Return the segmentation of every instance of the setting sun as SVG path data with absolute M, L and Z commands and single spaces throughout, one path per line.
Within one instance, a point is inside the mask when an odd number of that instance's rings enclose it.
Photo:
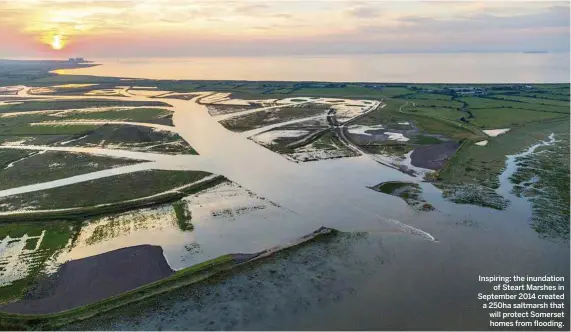
M 59 50 L 63 48 L 63 44 L 61 39 L 61 35 L 54 35 L 53 38 L 51 45 L 54 50 Z

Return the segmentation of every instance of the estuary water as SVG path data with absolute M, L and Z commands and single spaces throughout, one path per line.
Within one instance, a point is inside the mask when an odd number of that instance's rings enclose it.
M 159 79 L 233 80 L 288 81 L 372 82 L 453 83 L 569 83 L 570 58 L 569 53 L 540 54 L 520 53 L 432 53 L 430 54 L 389 54 L 263 57 L 246 57 L 172 58 L 88 59 L 102 65 L 94 67 L 57 71 L 64 74 L 91 75 L 117 77 Z

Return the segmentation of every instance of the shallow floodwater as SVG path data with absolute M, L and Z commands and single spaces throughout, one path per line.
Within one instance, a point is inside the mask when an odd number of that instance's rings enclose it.
M 478 275 L 507 274 L 513 273 L 534 275 L 553 274 L 569 277 L 569 242 L 544 240 L 529 226 L 530 208 L 526 199 L 509 196 L 513 206 L 525 206 L 529 209 L 508 209 L 501 211 L 469 205 L 459 205 L 443 199 L 440 191 L 430 184 L 384 166 L 365 156 L 296 164 L 248 139 L 244 135 L 226 130 L 208 112 L 205 106 L 182 100 L 167 100 L 173 105 L 175 130 L 200 153 L 185 160 L 174 158 L 154 161 L 166 165 L 184 163 L 217 174 L 221 174 L 242 187 L 220 188 L 186 198 L 193 217 L 194 230 L 184 232 L 176 228 L 173 212 L 170 207 L 93 220 L 81 230 L 74 247 L 61 255 L 60 260 L 76 259 L 123 247 L 141 244 L 160 244 L 171 267 L 178 269 L 226 253 L 253 252 L 286 242 L 325 226 L 357 234 L 345 235 L 331 246 L 309 246 L 286 257 L 278 258 L 204 289 L 204 296 L 192 297 L 193 287 L 162 298 L 160 308 L 151 306 L 123 315 L 97 318 L 81 326 L 86 329 L 322 329 L 455 329 L 487 329 L 488 313 L 480 309 L 477 294 L 483 287 L 477 283 Z M 435 206 L 435 212 L 417 212 L 399 198 L 366 188 L 385 181 L 415 181 L 422 186 L 426 200 Z M 509 191 L 508 182 L 502 180 L 499 192 Z M 509 165 L 502 179 L 507 179 L 514 168 Z
M 212 57 L 208 58 L 128 59 L 91 59 L 103 66 L 57 71 L 66 74 L 158 79 L 232 80 L 366 82 L 458 83 L 546 83 L 569 82 L 569 53 L 539 54 L 511 53 L 434 53 L 432 54 L 384 54 L 362 55 L 300 56 L 276 57 L 242 57 L 232 58 Z
M 210 118 L 202 106 L 181 102 L 177 106 L 190 112 L 176 112 L 173 121 L 185 131 L 182 135 L 207 157 L 216 171 L 279 204 L 286 212 L 255 223 L 250 219 L 246 227 L 235 228 L 228 223 L 209 235 L 212 241 L 218 233 L 225 239 L 241 232 L 255 232 L 232 244 L 236 248 L 247 248 L 245 240 L 280 241 L 279 236 L 294 236 L 323 225 L 357 233 L 346 234 L 331 243 L 314 245 L 273 259 L 204 286 L 190 287 L 159 299 L 161 305 L 145 304 L 91 320 L 70 328 L 95 329 L 321 329 L 488 329 L 488 312 L 482 309 L 476 295 L 489 289 L 478 281 L 478 275 L 536 275 L 553 274 L 569 278 L 569 249 L 567 241 L 552 241 L 541 238 L 529 225 L 530 209 L 528 200 L 508 195 L 512 207 L 502 211 L 471 205 L 456 204 L 442 198 L 442 193 L 429 183 L 420 183 L 424 198 L 437 209 L 431 212 L 417 212 L 398 198 L 373 191 L 365 187 L 389 180 L 420 181 L 395 170 L 382 166 L 366 156 L 299 164 L 291 163 L 235 133 L 227 131 Z M 512 188 L 506 180 L 515 169 L 508 162 L 498 193 L 507 194 Z M 252 157 L 245 161 L 243 152 Z M 437 239 L 431 242 L 426 234 Z

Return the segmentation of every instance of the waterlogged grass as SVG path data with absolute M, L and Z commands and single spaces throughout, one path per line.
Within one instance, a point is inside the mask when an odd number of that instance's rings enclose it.
M 264 111 L 261 111 L 220 121 L 223 126 L 232 131 L 241 132 L 258 128 L 291 120 L 314 116 L 325 113 L 328 107 L 327 105 L 319 104 L 307 104 L 296 107 L 289 107 L 277 108 Z
M 174 211 L 178 226 L 181 231 L 191 231 L 195 228 L 191 222 L 192 218 L 191 213 L 185 201 L 181 200 L 180 201 L 174 202 L 172 206 Z
M 176 292 L 200 285 L 211 280 L 216 282 L 237 273 L 264 263 L 264 259 L 249 261 L 242 263 L 232 255 L 225 255 L 176 272 L 168 278 L 140 287 L 136 289 L 102 301 L 60 313 L 43 315 L 27 315 L 0 313 L 0 328 L 5 329 L 19 330 L 24 329 L 35 329 L 52 330 L 61 328 L 67 329 L 74 324 L 93 319 L 105 319 L 105 315 L 122 315 L 123 311 L 142 310 L 151 307 L 156 307 L 165 297 L 169 297 Z M 272 253 L 269 257 L 276 255 L 287 255 L 304 246 L 321 241 L 327 241 L 340 233 L 334 230 L 328 232 L 315 234 L 307 238 L 298 245 Z
M 11 163 L 26 157 L 27 156 L 31 153 L 30 151 L 20 150 L 4 149 L 0 149 L 0 170 L 2 170 L 8 166 Z
M 444 196 L 458 203 L 472 204 L 500 209 L 504 208 L 507 203 L 503 198 L 498 196 L 495 191 L 499 186 L 499 176 L 504 169 L 507 156 L 522 152 L 530 146 L 546 139 L 551 133 L 562 134 L 569 132 L 569 120 L 564 120 L 533 123 L 523 127 L 515 128 L 506 133 L 493 138 L 488 138 L 488 144 L 484 146 L 478 146 L 469 141 L 465 142 L 445 168 L 439 171 L 438 176 L 439 182 L 435 184 L 444 190 Z
M 569 147 L 569 133 L 561 133 L 555 136 L 556 142 L 551 145 L 538 148 L 533 154 L 516 158 L 517 170 L 510 178 L 514 186 L 514 194 L 523 197 L 528 197 L 533 207 L 532 227 L 544 237 L 569 239 L 569 217 L 570 213 L 569 204 L 570 200 Z
M 150 108 L 134 108 L 130 109 L 119 109 L 100 112 L 90 112 L 80 111 L 72 113 L 68 116 L 63 117 L 57 116 L 54 120 L 68 121 L 79 120 L 100 120 L 123 121 L 166 124 L 167 125 L 172 125 L 172 121 L 170 118 L 172 112 L 166 109 Z
M 166 103 L 158 101 L 148 101 L 108 100 L 95 98 L 93 99 L 63 100 L 29 101 L 25 101 L 20 104 L 0 105 L 0 113 L 9 112 L 23 112 L 30 111 L 53 110 L 61 110 L 78 109 L 98 107 L 125 106 L 126 107 L 149 106 L 170 106 Z
M 115 149 L 121 149 L 148 152 L 156 152 L 168 154 L 197 154 L 195 150 L 183 139 L 176 133 L 165 131 L 159 131 L 152 128 L 132 125 L 114 125 L 106 124 L 86 133 L 76 134 L 71 141 L 63 146 L 90 147 L 97 147 Z
M 499 187 L 498 177 L 504 168 L 507 155 L 512 155 L 522 151 L 533 144 L 545 139 L 553 132 L 557 133 L 568 132 L 569 128 L 569 121 L 565 120 L 540 122 L 521 127 L 515 128 L 505 133 L 494 138 L 490 137 L 486 138 L 489 142 L 484 146 L 478 146 L 469 141 L 464 144 L 458 151 L 446 168 L 440 170 L 438 176 L 446 182 L 467 183 L 478 183 L 488 188 L 495 189 Z
M 83 134 L 96 129 L 100 126 L 94 125 L 36 125 L 28 124 L 13 128 L 10 130 L 3 133 L 6 135 L 18 135 L 22 136 L 29 135 L 31 136 L 36 135 L 70 135 Z
M 21 272 L 16 280 L 0 287 L 0 303 L 4 303 L 21 298 L 26 292 L 35 282 L 40 275 L 44 273 L 47 261 L 64 248 L 77 232 L 79 224 L 69 222 L 59 221 L 57 222 L 25 223 L 11 224 L 4 224 L 0 225 L 0 241 L 5 239 L 8 236 L 13 239 L 21 239 L 24 235 L 31 236 L 39 236 L 45 231 L 44 236 L 41 240 L 39 248 L 35 250 L 40 239 L 28 239 L 23 245 L 21 250 L 8 250 L 0 252 L 1 262 L 0 264 L 3 270 L 9 265 L 18 264 L 17 270 Z M 0 273 L 0 280 L 6 280 L 11 277 L 5 274 L 13 271 L 9 269 Z M 17 245 L 16 241 L 12 245 Z
M 467 204 L 481 206 L 499 210 L 503 210 L 509 205 L 509 201 L 495 192 L 495 190 L 489 187 L 471 183 L 466 184 L 457 182 L 453 184 L 438 182 L 434 185 L 441 190 L 444 197 L 453 202 L 459 204 Z
M 90 207 L 97 205 L 121 202 L 148 197 L 190 184 L 211 174 L 198 171 L 176 171 L 150 170 L 112 176 L 85 182 L 34 192 L 0 198 L 1 211 L 12 211 L 24 208 L 31 210 L 45 210 Z
M 20 160 L 10 168 L 0 169 L 0 176 L 3 180 L 0 184 L 0 190 L 50 181 L 115 167 L 130 165 L 139 162 L 134 160 L 107 157 L 78 153 L 50 151 L 40 154 L 40 153 L 18 150 L 0 150 L 0 152 L 5 151 L 23 152 L 25 156 L 33 153 L 33 155 Z

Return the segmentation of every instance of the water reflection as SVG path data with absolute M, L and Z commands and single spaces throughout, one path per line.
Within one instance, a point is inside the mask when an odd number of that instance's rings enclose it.
M 343 82 L 406 82 L 429 83 L 511 83 L 528 82 L 532 83 L 553 82 L 569 82 L 569 53 L 541 54 L 501 53 L 455 53 L 443 54 L 384 54 L 362 55 L 334 55 L 322 57 L 305 57 L 299 56 L 277 57 L 196 58 L 180 59 L 148 59 L 126 60 L 94 59 L 103 66 L 55 71 L 61 74 L 88 75 L 161 79 L 235 80 L 320 81 Z
M 272 202 L 230 182 L 225 182 L 202 192 L 186 197 L 183 201 L 192 218 L 190 221 L 193 227 L 185 230 L 181 229 L 173 206 L 168 204 L 155 208 L 144 209 L 96 219 L 85 222 L 75 240 L 55 258 L 58 265 L 68 261 L 87 257 L 126 247 L 144 244 L 160 245 L 171 268 L 179 269 L 232 252 L 251 252 L 260 251 L 274 244 L 272 236 L 262 236 L 271 230 L 271 224 L 266 220 L 282 220 L 291 214 Z M 252 240 L 245 240 L 245 236 Z

